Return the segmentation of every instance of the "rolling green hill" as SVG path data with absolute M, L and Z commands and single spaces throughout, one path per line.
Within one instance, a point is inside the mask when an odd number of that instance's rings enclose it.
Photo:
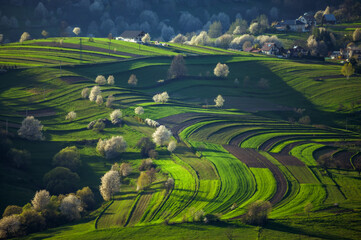
M 118 238 L 171 239 L 188 238 L 211 239 L 233 238 L 264 239 L 356 239 L 360 229 L 361 179 L 356 170 L 361 159 L 359 123 L 361 76 L 355 75 L 348 80 L 340 75 L 341 66 L 322 62 L 294 61 L 261 55 L 230 51 L 207 47 L 172 44 L 166 47 L 148 46 L 112 41 L 109 53 L 108 40 L 94 39 L 93 43 L 84 38 L 82 50 L 78 49 L 79 39 L 66 38 L 61 46 L 56 39 L 37 40 L 1 46 L 0 61 L 7 66 L 16 64 L 17 68 L 0 73 L 0 123 L 3 129 L 8 128 L 14 146 L 31 152 L 31 164 L 27 170 L 16 169 L 1 161 L 0 210 L 11 204 L 23 205 L 30 201 L 36 191 L 44 188 L 43 175 L 53 168 L 52 157 L 65 146 L 78 146 L 82 163 L 78 172 L 80 179 L 79 187 L 90 186 L 98 197 L 98 208 L 80 221 L 31 235 L 27 238 L 90 239 Z M 172 154 L 164 147 L 156 147 L 159 157 L 153 160 L 158 170 L 154 182 L 142 191 L 136 192 L 136 182 L 140 173 L 138 169 L 143 159 L 136 144 L 143 136 L 151 137 L 155 129 L 143 123 L 146 118 L 153 119 L 171 129 L 178 146 Z M 101 176 L 110 169 L 114 162 L 129 162 L 133 168 L 132 174 L 124 180 L 119 193 L 110 201 L 101 206 L 98 191 Z M 271 202 L 270 222 L 265 227 L 256 227 L 240 223 L 239 219 L 246 213 L 248 205 L 257 200 L 267 200 Z M 115 77 L 115 85 L 100 85 L 102 97 L 106 100 L 111 94 L 116 98 L 111 109 L 80 97 L 82 89 L 95 86 L 95 77 L 100 74 Z M 96 143 L 99 138 L 107 138 L 121 134 L 127 142 L 128 148 L 119 159 L 107 160 L 96 152 Z M 16 137 L 16 132 L 25 116 L 33 116 L 43 123 L 45 140 L 33 142 Z M 123 112 L 123 126 L 108 125 L 101 133 L 87 129 L 88 122 L 107 117 L 115 108 Z M 183 54 L 188 72 L 185 77 L 168 79 L 167 74 L 173 55 Z M 195 221 L 195 216 L 200 212 L 217 215 L 222 222 L 207 224 Z M 231 74 L 226 78 L 218 78 L 212 74 L 217 62 L 227 63 Z M 171 99 L 165 104 L 153 103 L 152 95 L 168 91 Z M 223 108 L 215 108 L 213 100 L 219 93 L 226 99 Z M 163 184 L 169 176 L 175 180 L 175 185 L 169 192 L 165 190 Z M 135 74 L 139 80 L 136 86 L 128 85 L 130 74 Z M 74 121 L 65 120 L 65 115 L 71 111 L 78 113 Z M 139 117 L 133 112 L 136 106 L 144 107 L 144 114 Z M 332 160 L 327 165 L 322 162 L 324 155 Z M 310 121 L 297 121 L 308 115 Z M 311 205 L 309 212 L 304 210 Z

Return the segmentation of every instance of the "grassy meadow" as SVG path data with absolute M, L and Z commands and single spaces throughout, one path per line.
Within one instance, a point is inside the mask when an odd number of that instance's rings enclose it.
M 0 170 L 0 211 L 8 205 L 23 205 L 30 202 L 36 191 L 44 188 L 43 175 L 53 168 L 52 157 L 66 146 L 76 146 L 79 150 L 82 164 L 78 171 L 80 179 L 78 188 L 89 186 L 95 194 L 98 208 L 78 221 L 23 237 L 30 239 L 213 239 L 358 239 L 361 231 L 361 178 L 357 170 L 361 155 L 360 144 L 361 134 L 359 112 L 361 108 L 360 98 L 361 76 L 355 75 L 348 80 L 340 74 L 341 66 L 330 63 L 304 60 L 294 61 L 267 56 L 206 47 L 171 44 L 167 46 L 143 45 L 99 38 L 82 38 L 82 49 L 79 48 L 79 38 L 65 38 L 61 44 L 56 37 L 0 46 L 0 65 L 18 66 L 0 74 L 0 125 L 3 130 L 7 129 L 14 146 L 31 152 L 31 163 L 26 170 L 16 169 L 1 161 Z M 143 123 L 146 118 L 153 119 L 171 129 L 177 144 L 176 150 L 171 154 L 165 146 L 155 148 L 159 155 L 154 161 L 158 169 L 154 182 L 142 191 L 136 191 L 137 180 L 140 174 L 139 167 L 143 159 L 136 144 L 143 137 L 151 137 L 155 129 Z M 122 181 L 121 189 L 110 202 L 103 202 L 99 193 L 100 178 L 116 163 L 131 163 L 133 172 Z M 250 204 L 258 200 L 266 200 L 272 203 L 269 222 L 261 227 L 243 224 L 241 220 Z M 107 160 L 96 151 L 97 140 L 122 135 L 129 146 L 119 159 Z M 112 94 L 115 100 L 110 108 L 82 98 L 81 89 L 95 87 L 95 78 L 100 74 L 106 77 L 113 74 L 116 84 L 99 86 L 104 101 Z M 17 132 L 25 116 L 33 116 L 42 122 L 45 141 L 30 141 L 17 137 Z M 87 129 L 88 122 L 108 117 L 115 108 L 123 112 L 123 126 L 107 125 L 102 133 Z M 168 70 L 173 58 L 177 54 L 183 54 L 188 73 L 180 78 L 168 79 Z M 213 70 L 218 62 L 228 64 L 230 73 L 226 78 L 214 77 Z M 216 215 L 221 221 L 213 223 L 198 222 L 195 216 L 200 212 Z M 152 96 L 165 91 L 169 92 L 170 100 L 163 104 L 153 102 Z M 214 106 L 214 100 L 220 93 L 226 101 L 221 109 Z M 175 179 L 174 187 L 168 192 L 163 184 L 169 177 Z M 127 84 L 131 73 L 137 75 L 138 83 L 135 87 Z M 70 121 L 64 118 L 69 111 L 77 112 L 77 119 Z M 136 117 L 134 110 L 138 106 L 144 107 L 144 114 Z M 323 155 L 332 159 L 328 164 L 322 163 Z

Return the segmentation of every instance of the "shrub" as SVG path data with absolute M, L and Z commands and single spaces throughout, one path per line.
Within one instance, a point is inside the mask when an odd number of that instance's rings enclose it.
M 168 178 L 166 182 L 164 184 L 165 188 L 167 192 L 167 193 L 174 187 L 174 183 L 175 183 L 173 178 Z
M 28 234 L 40 231 L 44 229 L 45 229 L 46 224 L 45 222 L 45 218 L 39 213 L 34 210 L 30 209 L 30 210 L 24 210 L 20 216 L 20 220 L 26 234 L 27 233 Z
M 127 143 L 126 142 L 122 136 L 113 136 L 112 138 L 108 140 L 106 138 L 105 140 L 99 139 L 97 146 L 97 150 L 101 155 L 106 157 L 108 159 L 114 158 L 119 156 L 120 154 L 121 153 L 125 151 L 127 147 Z
M 119 191 L 120 189 L 120 176 L 118 172 L 118 171 L 109 170 L 101 179 L 100 193 L 105 201 L 109 201 L 113 195 L 115 193 Z
M 11 148 L 7 154 L 7 157 L 10 161 L 11 165 L 15 167 L 20 169 L 22 168 L 26 168 L 30 165 L 31 153 L 26 150 L 21 150 L 13 148 Z
M 106 102 L 106 107 L 111 108 L 115 99 L 113 95 L 109 95 Z
M 75 120 L 77 116 L 76 112 L 72 111 L 70 112 L 69 112 L 65 118 L 66 120 L 70 120 L 71 121 Z
M 19 136 L 29 140 L 43 140 L 44 138 L 42 132 L 43 126 L 40 121 L 36 119 L 32 116 L 27 116 L 22 122 L 22 124 L 19 130 L 18 129 L 18 134 Z
M 152 136 L 153 138 L 153 142 L 160 146 L 164 145 L 165 143 L 169 141 L 172 135 L 171 131 L 166 128 L 165 126 L 161 125 L 161 126 L 157 128 L 155 132 L 154 132 Z
M 81 164 L 80 155 L 80 154 L 76 146 L 70 146 L 72 147 L 67 147 L 59 151 L 53 158 L 53 165 L 57 166 L 64 167 L 71 169 L 72 171 L 76 171 Z
M 39 190 L 41 191 L 37 191 L 34 197 L 31 202 L 33 206 L 33 207 L 36 211 L 40 211 L 44 210 L 47 207 L 50 202 L 50 195 L 48 191 L 44 190 Z
M 132 168 L 130 163 L 122 163 L 119 168 L 120 175 L 124 177 L 128 176 L 132 171 Z
M 117 124 L 121 123 L 122 113 L 120 110 L 121 109 L 117 109 L 113 111 L 110 115 L 110 117 L 112 124 Z
M 149 43 L 151 39 L 150 35 L 148 33 L 146 34 L 145 35 L 142 39 L 142 42 L 145 43 Z
M 25 41 L 30 39 L 30 34 L 28 32 L 24 32 L 21 36 L 19 42 L 22 43 Z
M 67 196 L 61 201 L 60 208 L 59 208 L 62 214 L 66 216 L 70 221 L 78 219 L 80 219 L 80 212 L 83 210 L 81 206 L 81 200 L 72 194 L 71 194 Z
M 10 216 L 16 214 L 17 214 L 17 215 L 22 213 L 22 207 L 15 205 L 8 205 L 5 209 L 2 215 L 4 217 Z
M 78 175 L 70 170 L 70 169 L 62 167 L 56 167 L 44 175 L 44 176 L 43 180 L 47 190 L 48 190 L 53 194 L 62 194 L 72 192 L 76 190 L 80 179 Z
M 149 152 L 150 150 L 154 150 L 156 146 L 154 142 L 152 142 L 150 138 L 144 137 L 140 139 L 136 145 L 136 147 L 141 149 L 140 153 L 143 158 L 148 157 L 149 157 Z
M 146 172 L 142 171 L 141 173 L 140 171 L 140 175 L 137 181 L 137 189 L 135 190 L 139 191 L 142 190 L 147 186 L 150 184 L 150 180 L 149 176 Z
M 182 44 L 186 42 L 187 41 L 187 37 L 183 36 L 185 35 L 179 34 L 173 38 L 170 42 L 173 43 L 178 43 Z
M 20 218 L 18 215 L 10 215 L 12 216 L 7 216 L 0 219 L 0 238 L 2 239 L 6 239 L 18 236 L 20 235 L 20 229 L 21 225 Z
M 144 171 L 152 169 L 150 168 L 155 168 L 156 166 L 153 161 L 153 160 L 149 158 L 147 159 L 142 160 L 141 164 L 139 168 L 139 171 Z
M 92 131 L 98 132 L 98 133 L 103 131 L 105 128 L 105 123 L 103 121 L 97 120 L 99 121 L 96 121 L 92 128 L 94 130 Z
M 301 124 L 309 125 L 311 122 L 311 120 L 309 116 L 307 115 L 302 117 L 301 117 L 298 122 Z
M 79 190 L 76 192 L 76 196 L 81 200 L 82 206 L 85 209 L 93 209 L 95 205 L 94 195 L 92 191 L 89 187 L 83 187 L 83 188 Z
M 214 71 L 214 75 L 218 77 L 227 77 L 229 73 L 229 69 L 227 65 L 225 64 L 218 63 L 215 68 Z

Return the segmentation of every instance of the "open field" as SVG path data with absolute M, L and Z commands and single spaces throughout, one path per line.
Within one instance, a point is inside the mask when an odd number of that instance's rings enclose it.
M 99 208 L 101 202 L 98 189 L 101 176 L 110 169 L 113 163 L 131 163 L 133 172 L 123 180 L 120 190 L 113 199 L 78 222 L 34 234 L 29 238 L 90 239 L 119 238 L 174 239 L 181 231 L 184 239 L 195 238 L 221 239 L 227 236 L 242 237 L 250 239 L 357 239 L 360 230 L 361 178 L 357 171 L 358 164 L 361 160 L 359 147 L 361 136 L 358 127 L 358 115 L 361 105 L 351 103 L 360 100 L 361 79 L 358 75 L 347 80 L 336 76 L 340 74 L 340 66 L 327 63 L 292 61 L 207 47 L 173 44 L 163 47 L 112 41 L 110 49 L 106 39 L 95 39 L 93 43 L 83 38 L 81 52 L 78 38 L 66 38 L 61 47 L 57 39 L 45 39 L 1 46 L 0 61 L 16 64 L 19 68 L 0 73 L 0 127 L 8 131 L 14 146 L 28 150 L 31 154 L 31 164 L 27 170 L 16 169 L 1 161 L 1 171 L 0 210 L 11 204 L 23 205 L 30 201 L 34 193 L 44 187 L 43 175 L 53 168 L 52 157 L 66 146 L 78 146 L 82 164 L 78 171 L 80 179 L 79 187 L 89 186 L 96 194 Z M 146 118 L 154 119 L 172 131 L 177 147 L 173 153 L 168 152 L 165 146 L 157 146 L 158 158 L 153 160 L 157 167 L 155 180 L 142 191 L 136 191 L 142 157 L 136 144 L 143 137 L 151 137 L 155 129 L 143 123 Z M 272 205 L 269 223 L 262 228 L 240 223 L 250 204 L 258 200 L 268 200 Z M 95 150 L 99 138 L 108 138 L 119 135 L 123 136 L 129 148 L 118 158 L 108 161 Z M 115 84 L 99 86 L 104 101 L 112 94 L 115 100 L 111 108 L 81 98 L 82 89 L 95 87 L 95 79 L 98 74 L 115 76 Z M 25 116 L 34 115 L 44 126 L 44 140 L 32 142 L 17 137 L 16 132 Z M 108 123 L 101 133 L 86 128 L 90 121 L 108 117 L 114 109 L 121 109 L 123 126 Z M 167 74 L 173 55 L 183 53 L 188 71 L 185 77 L 169 79 Z M 213 69 L 218 62 L 227 63 L 231 74 L 226 78 L 213 77 Z M 215 215 L 223 221 L 212 224 L 198 222 L 197 216 L 202 213 Z M 152 96 L 167 90 L 170 98 L 167 103 L 153 103 Z M 219 93 L 225 98 L 225 106 L 216 109 L 213 100 Z M 137 86 L 130 86 L 127 81 L 132 73 L 138 77 Z M 174 185 L 168 192 L 163 185 L 168 178 L 174 178 Z M 77 112 L 77 119 L 70 121 L 64 118 L 69 111 Z M 136 117 L 133 109 L 138 106 L 144 107 L 144 114 Z M 310 116 L 311 122 L 302 124 L 297 121 L 304 116 Z M 262 78 L 268 81 L 269 87 L 260 87 L 258 83 Z M 346 130 L 345 121 L 348 117 L 353 119 Z M 297 113 L 296 108 L 304 108 L 303 114 Z M 340 111 L 340 104 L 348 107 Z M 339 221 L 332 220 L 335 213 Z M 340 230 L 329 233 L 332 228 Z

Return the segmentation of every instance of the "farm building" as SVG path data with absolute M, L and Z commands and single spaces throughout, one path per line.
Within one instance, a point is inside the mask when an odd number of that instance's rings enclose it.
M 117 37 L 116 40 L 120 40 L 132 42 L 140 42 L 145 35 L 146 33 L 143 31 L 134 31 L 126 30 L 128 31 L 124 31 L 120 36 L 121 37 Z
M 304 15 L 300 16 L 297 20 L 309 26 L 306 27 L 309 28 L 313 26 L 316 26 L 316 19 L 314 17 L 313 13 L 309 12 L 305 12 L 307 13 L 304 13 Z
M 307 29 L 308 25 L 298 20 L 284 20 L 280 22 L 274 27 L 279 31 L 289 31 L 287 30 L 298 32 L 304 32 L 308 31 Z
M 336 24 L 336 19 L 334 15 L 332 14 L 326 14 L 324 15 L 322 20 L 324 24 Z
M 307 51 L 303 48 L 300 46 L 293 46 L 293 47 L 287 50 L 287 57 L 300 57 L 306 55 L 307 55 Z

